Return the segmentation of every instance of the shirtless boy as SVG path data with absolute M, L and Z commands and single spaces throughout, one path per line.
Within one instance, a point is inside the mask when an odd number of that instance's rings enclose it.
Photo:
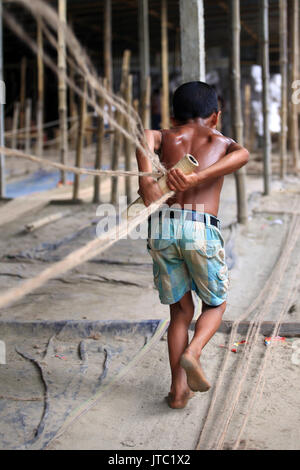
M 170 408 L 184 408 L 195 391 L 205 392 L 210 386 L 201 367 L 200 358 L 203 348 L 219 328 L 225 311 L 228 286 L 228 272 L 225 260 L 224 243 L 220 230 L 220 223 L 218 219 L 219 200 L 225 175 L 233 173 L 247 163 L 249 158 L 248 151 L 229 138 L 225 137 L 216 130 L 220 114 L 216 92 L 212 87 L 202 82 L 191 82 L 184 84 L 176 90 L 173 100 L 173 125 L 170 130 L 156 131 L 146 130 L 146 138 L 151 151 L 158 153 L 161 161 L 167 169 L 171 169 L 168 174 L 168 187 L 176 194 L 166 202 L 170 208 L 152 218 L 149 224 L 148 250 L 153 259 L 154 280 L 162 303 L 170 305 L 170 323 L 168 331 L 168 346 L 172 379 L 171 388 L 167 400 Z M 155 179 L 147 176 L 139 178 L 139 193 L 147 206 L 161 197 L 162 193 Z M 171 168 L 187 153 L 196 158 L 199 164 L 196 171 L 186 177 L 181 170 Z M 191 290 L 195 290 L 202 301 L 202 313 L 196 322 L 194 335 L 189 345 L 188 329 L 195 313 Z M 143 172 L 152 172 L 151 163 L 141 152 L 137 152 L 138 169 Z

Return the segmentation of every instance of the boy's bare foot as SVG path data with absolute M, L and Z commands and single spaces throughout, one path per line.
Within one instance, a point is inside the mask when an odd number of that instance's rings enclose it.
M 187 383 L 191 390 L 195 391 L 204 392 L 208 391 L 211 386 L 207 380 L 204 373 L 199 360 L 195 357 L 190 352 L 186 351 L 181 357 L 180 361 L 180 365 L 182 366 L 185 371 L 187 375 Z
M 190 399 L 194 396 L 194 393 L 190 390 L 189 390 L 180 398 L 175 398 L 174 394 L 170 392 L 166 398 L 165 396 L 168 406 L 173 409 L 184 409 Z

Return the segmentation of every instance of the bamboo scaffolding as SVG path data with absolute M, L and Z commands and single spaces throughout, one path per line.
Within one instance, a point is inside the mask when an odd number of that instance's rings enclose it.
M 84 137 L 86 117 L 86 103 L 87 83 L 84 79 L 83 88 L 83 95 L 81 98 L 80 110 L 79 121 L 79 125 L 77 142 L 76 157 L 76 161 L 75 166 L 78 168 L 82 168 L 83 160 L 83 149 Z M 79 201 L 80 179 L 80 175 L 76 174 L 74 175 L 73 194 L 73 201 Z
M 58 7 L 59 18 L 61 23 L 58 26 L 58 66 L 59 72 L 58 87 L 59 99 L 60 141 L 60 160 L 62 164 L 66 164 L 67 160 L 68 146 L 68 138 L 67 115 L 67 97 L 66 74 L 66 47 L 64 26 L 66 25 L 66 0 L 59 0 Z M 64 171 L 61 171 L 61 181 L 64 185 L 66 182 L 66 176 Z
M 231 0 L 231 19 L 232 41 L 231 62 L 232 86 L 231 90 L 232 112 L 232 125 L 233 137 L 239 144 L 243 145 L 243 125 L 241 101 L 241 83 L 240 60 L 240 35 L 241 31 L 240 14 L 240 0 Z M 239 223 L 246 224 L 248 219 L 246 184 L 246 173 L 245 166 L 235 173 L 236 189 L 238 210 L 237 213 Z
M 95 170 L 100 170 L 102 165 L 103 153 L 103 141 L 105 128 L 104 121 L 103 117 L 99 115 L 98 117 L 97 136 L 96 152 L 95 165 Z M 97 175 L 94 179 L 94 190 L 93 203 L 100 203 L 101 177 Z M 104 109 L 105 103 L 103 97 L 99 97 L 99 106 Z M 107 78 L 103 78 L 103 85 L 106 89 L 108 87 L 108 83 Z
M 130 67 L 131 51 L 125 50 L 123 55 L 122 72 L 122 76 L 120 88 L 120 95 L 123 99 L 125 96 L 126 84 L 128 83 L 129 69 Z M 120 132 L 116 130 L 114 136 L 113 150 L 112 163 L 112 170 L 117 170 L 119 165 L 119 159 L 123 141 L 123 137 Z M 118 178 L 113 176 L 112 180 L 111 195 L 111 200 L 112 204 L 117 204 L 118 182 Z M 116 119 L 119 125 L 123 127 L 124 125 L 124 115 L 121 115 L 117 110 L 116 115 Z
M 132 171 L 132 155 L 134 154 L 133 147 L 131 143 L 128 139 L 125 139 L 125 171 Z M 126 94 L 125 98 L 128 105 L 132 105 L 133 89 L 133 76 L 129 74 L 127 85 Z M 127 177 L 125 181 L 125 185 L 127 200 L 127 204 L 130 204 L 132 201 L 132 182 L 130 177 Z M 127 128 L 129 132 L 129 124 L 127 124 Z
M 287 111 L 288 103 L 288 56 L 287 37 L 288 39 L 287 30 L 287 0 L 279 0 L 280 22 L 280 28 L 279 32 L 280 38 L 280 61 L 281 83 L 281 122 L 280 145 L 280 174 L 281 178 L 285 178 L 287 167 L 287 131 L 288 109 Z
M 271 189 L 271 179 L 272 175 L 271 158 L 271 144 L 270 121 L 270 99 L 269 88 L 270 76 L 269 53 L 269 22 L 268 18 L 269 12 L 269 4 L 268 0 L 261 0 L 260 10 L 261 18 L 261 52 L 262 70 L 263 92 L 263 117 L 264 139 L 263 157 L 264 169 L 264 194 L 269 196 Z
M 43 156 L 43 140 L 44 102 L 44 76 L 43 43 L 43 36 L 42 29 L 41 18 L 38 18 L 37 23 L 37 61 L 38 83 L 37 110 L 37 156 Z
M 292 78 L 292 85 L 299 77 L 299 0 L 293 0 L 292 5 Z M 291 100 L 291 143 L 293 164 L 293 168 L 296 173 L 299 168 L 299 135 L 298 112 L 298 104 L 297 104 Z
M 168 35 L 168 21 L 167 0 L 162 0 L 161 7 L 161 44 L 162 76 L 162 102 L 161 100 L 162 108 L 162 128 L 165 129 L 169 128 L 170 124 L 169 113 L 170 108 L 169 99 L 169 50 Z

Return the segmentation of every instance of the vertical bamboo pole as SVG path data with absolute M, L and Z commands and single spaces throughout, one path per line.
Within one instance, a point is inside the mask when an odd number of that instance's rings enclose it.
M 95 165 L 95 169 L 100 170 L 102 165 L 103 153 L 103 141 L 105 128 L 104 125 L 104 120 L 102 116 L 98 115 L 97 137 L 96 152 Z M 101 177 L 97 175 L 94 179 L 94 190 L 93 203 L 100 203 L 100 191 Z M 105 106 L 105 102 L 102 96 L 99 99 L 99 105 L 102 110 Z M 107 89 L 108 85 L 108 81 L 105 77 L 103 80 L 103 86 Z
M 299 77 L 299 0 L 293 0 L 292 7 L 292 73 L 292 85 Z M 298 105 L 291 100 L 291 112 L 292 116 L 291 137 L 293 165 L 293 169 L 297 172 L 299 165 L 299 136 L 298 113 Z
M 18 102 L 16 102 L 14 106 L 13 122 L 12 127 L 12 134 L 11 145 L 13 149 L 16 149 L 18 144 L 18 128 L 19 124 L 20 108 L 20 103 Z
M 130 65 L 131 51 L 125 49 L 123 56 L 122 72 L 122 76 L 120 90 L 120 95 L 124 98 L 126 87 L 128 80 L 129 71 Z M 117 170 L 119 165 L 119 159 L 123 141 L 123 137 L 119 131 L 115 130 L 113 147 L 112 164 L 112 170 Z M 118 187 L 118 177 L 112 177 L 111 198 L 112 205 L 117 203 Z M 124 125 L 124 116 L 117 111 L 116 114 L 116 119 L 118 123 L 122 126 Z
M 27 98 L 26 102 L 25 113 L 25 153 L 30 154 L 31 152 L 31 130 L 32 110 L 32 100 Z M 27 165 L 27 171 L 25 172 L 29 172 L 29 168 Z
M 131 142 L 127 139 L 125 139 L 125 167 L 126 171 L 132 171 L 132 162 L 133 148 Z M 133 87 L 133 76 L 129 74 L 125 98 L 128 105 L 132 107 Z M 129 205 L 132 201 L 132 178 L 127 176 L 125 183 L 127 202 Z M 129 124 L 127 126 L 127 130 L 130 131 Z
M 143 125 L 145 129 L 149 129 L 150 127 L 150 119 L 151 99 L 151 78 L 149 75 L 148 78 L 146 82 L 146 88 L 142 96 L 141 111 L 141 117 Z
M 282 179 L 286 175 L 287 165 L 287 124 L 288 114 L 287 110 L 288 102 L 288 95 L 287 91 L 288 83 L 288 60 L 287 53 L 288 55 L 287 44 L 287 0 L 279 0 L 280 18 L 280 28 L 279 32 L 280 36 L 280 59 L 281 81 L 281 123 L 280 146 L 280 175 Z
M 141 105 L 142 103 L 141 113 L 143 117 L 143 124 L 145 128 L 150 128 L 151 124 L 151 119 L 150 106 L 149 109 L 146 105 L 149 92 L 150 64 L 150 48 L 149 25 L 149 9 L 148 0 L 138 0 L 138 11 L 139 33 L 139 45 L 140 67 L 140 74 L 141 78 L 140 82 L 141 86 Z
M 66 75 L 66 53 L 65 32 L 64 28 L 66 24 L 66 0 L 59 0 L 58 6 L 59 18 L 60 21 L 58 25 L 58 62 L 59 74 L 58 85 L 59 99 L 60 143 L 60 160 L 62 164 L 66 164 L 67 162 L 68 143 L 67 124 L 67 98 Z M 61 171 L 61 181 L 64 185 L 66 182 L 66 176 L 65 171 Z
M 37 18 L 37 63 L 38 85 L 37 110 L 37 155 L 41 157 L 43 154 L 43 130 L 44 98 L 44 72 L 43 49 L 43 43 L 42 22 L 41 18 Z
M 87 83 L 84 79 L 83 88 L 83 95 L 81 98 L 80 110 L 79 123 L 79 127 L 77 140 L 76 157 L 76 161 L 75 165 L 78 169 L 82 167 L 83 157 L 83 146 L 85 126 L 86 116 L 86 103 Z M 74 174 L 73 195 L 73 201 L 78 201 L 79 197 L 80 181 L 80 175 Z
M 245 112 L 245 145 L 248 150 L 250 149 L 250 141 L 251 121 L 251 86 L 248 82 L 245 86 L 245 108 L 244 106 Z
M 264 166 L 264 194 L 269 196 L 271 189 L 271 177 L 272 173 L 271 162 L 271 145 L 270 122 L 270 106 L 269 85 L 270 79 L 269 56 L 269 21 L 268 17 L 269 13 L 269 0 L 261 0 L 260 10 L 261 16 L 261 48 L 262 70 L 263 92 L 263 116 L 264 138 L 263 160 Z
M 21 70 L 20 91 L 20 128 L 22 129 L 24 128 L 25 118 L 25 110 L 26 90 L 26 76 L 27 62 L 27 58 L 23 57 L 21 61 Z
M 31 151 L 31 128 L 32 108 L 32 102 L 31 98 L 26 100 L 25 119 L 25 153 L 29 154 Z
M 239 144 L 243 145 L 243 124 L 241 98 L 241 81 L 240 58 L 240 35 L 241 31 L 240 14 L 240 0 L 231 0 L 231 22 L 232 40 L 231 61 L 232 87 L 231 91 L 232 109 L 232 123 L 233 137 Z M 246 224 L 248 219 L 246 185 L 246 172 L 244 167 L 235 173 L 238 213 L 238 222 L 242 224 Z
M 161 56 L 162 64 L 162 128 L 166 129 L 169 128 L 170 123 L 169 120 L 169 106 L 170 108 L 169 99 L 169 62 L 168 39 L 168 21 L 167 0 L 162 0 L 161 7 L 161 46 L 162 52 Z
M 72 87 L 69 87 L 69 105 L 71 121 L 71 127 L 72 131 L 70 137 L 70 141 L 71 147 L 73 150 L 76 146 L 76 139 L 78 127 L 78 113 L 76 104 L 74 91 Z M 74 83 L 75 81 L 75 75 L 73 66 L 70 66 L 70 78 Z
M 110 92 L 113 88 L 113 75 L 112 52 L 112 0 L 104 0 L 104 74 L 107 81 L 107 87 Z
M 2 6 L 2 0 L 0 0 L 0 84 L 1 88 L 0 93 L 0 145 L 4 148 L 5 142 L 4 134 L 5 130 L 4 121 L 5 87 L 3 79 L 3 29 Z M 0 154 L 0 198 L 5 198 L 5 158 L 3 154 Z

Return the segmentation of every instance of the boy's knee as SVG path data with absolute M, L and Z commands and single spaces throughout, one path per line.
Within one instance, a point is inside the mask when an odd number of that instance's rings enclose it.
M 225 300 L 223 303 L 217 306 L 209 305 L 208 305 L 203 302 L 203 305 L 202 310 L 213 310 L 211 309 L 217 310 L 223 315 L 226 309 L 227 304 Z

